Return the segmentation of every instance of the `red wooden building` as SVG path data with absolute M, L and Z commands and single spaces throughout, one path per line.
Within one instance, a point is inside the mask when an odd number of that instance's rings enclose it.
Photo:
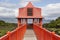
M 41 27 L 42 25 L 42 19 L 41 12 L 41 8 L 34 7 L 31 2 L 29 2 L 26 7 L 20 8 L 19 9 L 19 14 L 17 18 L 18 20 L 18 27 L 22 24 L 27 24 L 25 23 L 29 24 L 28 23 L 32 24 L 35 23 L 40 25 Z

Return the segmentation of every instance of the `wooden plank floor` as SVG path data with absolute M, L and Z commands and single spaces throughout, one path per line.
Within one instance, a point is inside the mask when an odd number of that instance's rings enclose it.
M 32 29 L 28 29 L 25 34 L 24 37 L 24 39 L 22 40 L 37 40 L 34 32 Z

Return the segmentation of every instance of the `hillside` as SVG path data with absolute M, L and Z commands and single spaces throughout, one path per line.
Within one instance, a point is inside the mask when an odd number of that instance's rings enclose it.
M 56 33 L 56 34 L 60 35 L 60 17 L 59 17 L 55 20 L 50 21 L 50 23 L 46 23 L 42 25 L 47 29 L 51 31 L 55 31 Z
M 13 23 L 7 23 L 4 21 L 0 20 L 0 37 L 6 34 L 7 31 L 11 31 L 15 29 L 17 26 L 17 24 Z

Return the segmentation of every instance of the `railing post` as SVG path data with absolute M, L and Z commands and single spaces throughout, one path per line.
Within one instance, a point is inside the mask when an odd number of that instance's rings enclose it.
M 56 40 L 54 37 L 55 32 L 52 32 L 51 35 L 51 40 Z
M 22 26 L 21 25 L 21 19 L 18 19 L 18 27 Z
M 11 36 L 11 32 L 9 31 L 7 32 L 8 36 L 8 40 L 12 40 L 10 34 Z
M 19 35 L 18 32 L 19 27 L 15 29 L 17 30 L 16 33 L 16 40 L 18 40 Z

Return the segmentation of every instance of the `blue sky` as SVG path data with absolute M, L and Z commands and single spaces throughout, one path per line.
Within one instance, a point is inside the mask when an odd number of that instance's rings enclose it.
M 57 19 L 55 18 L 60 17 L 60 0 L 0 0 L 0 18 L 16 18 L 16 17 L 18 14 L 18 9 L 22 7 L 25 7 L 28 3 L 29 2 L 31 1 L 33 5 L 37 7 L 42 8 L 42 15 L 45 19 L 50 20 Z
M 35 5 L 41 6 L 45 6 L 49 4 L 58 3 L 60 3 L 60 0 L 41 0 L 41 2 L 39 2 Z
M 39 0 L 35 1 L 35 0 L 34 1 L 30 0 L 31 1 L 34 3 L 36 4 L 34 5 L 43 6 L 44 6 L 48 4 L 59 3 L 60 3 L 60 0 Z M 22 2 L 22 0 L 0 0 L 0 2 L 5 2 L 14 4 L 18 4 Z M 29 2 L 29 0 L 23 0 L 23 2 Z

